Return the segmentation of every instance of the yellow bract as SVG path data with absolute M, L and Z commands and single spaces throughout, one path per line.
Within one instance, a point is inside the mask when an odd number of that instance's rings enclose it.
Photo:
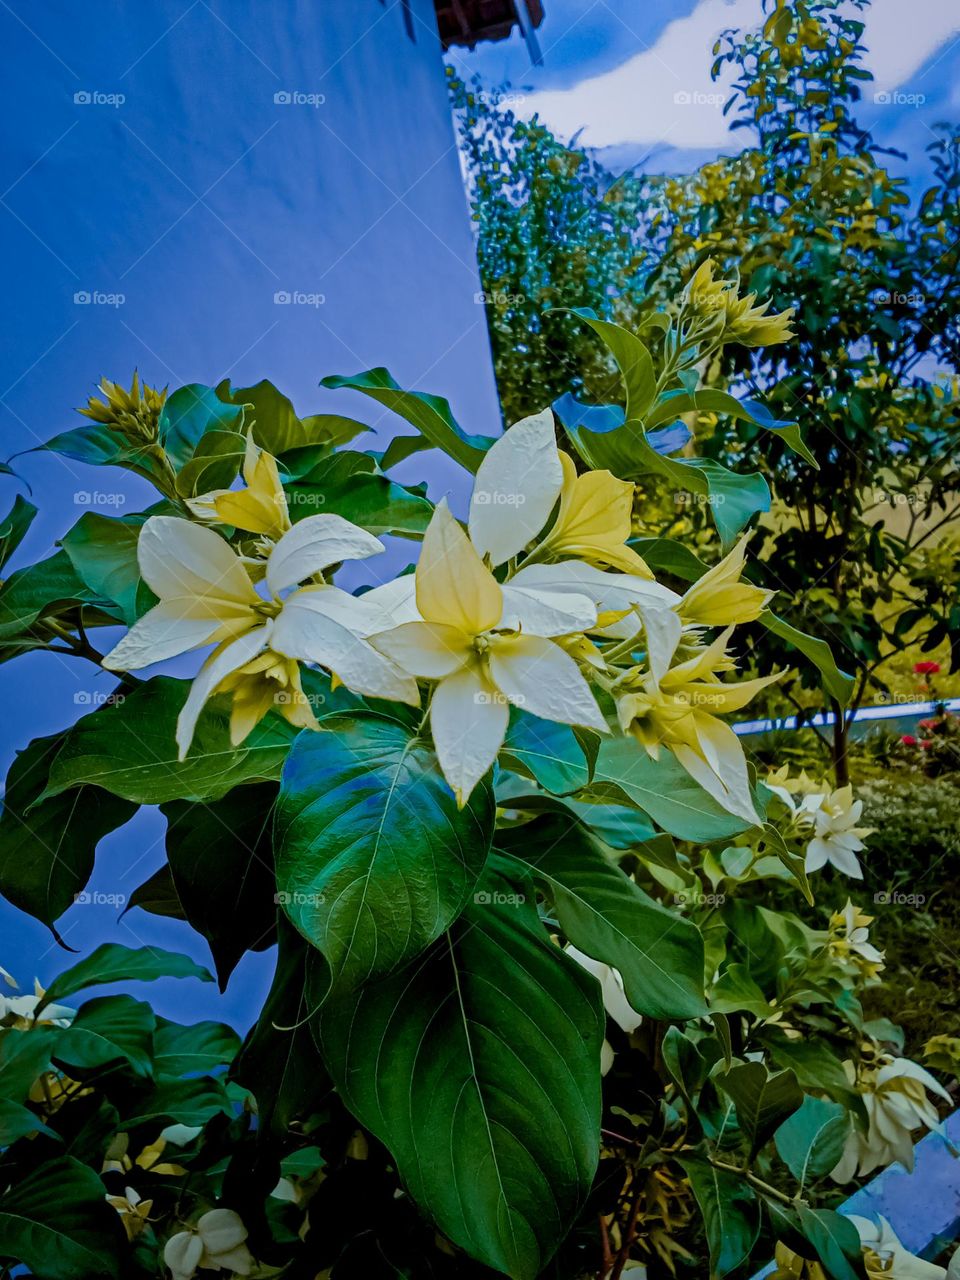
M 690 587 L 677 607 L 677 611 L 685 622 L 709 627 L 739 625 L 755 620 L 775 593 L 740 581 L 744 565 L 748 538 L 742 538 L 728 554 Z
M 188 500 L 188 506 L 195 515 L 234 527 L 243 531 L 260 534 L 272 540 L 280 538 L 291 526 L 286 498 L 280 479 L 277 461 L 272 455 L 258 448 L 248 434 L 243 469 L 246 487 L 240 490 L 227 489 L 214 491 Z
M 653 575 L 640 555 L 625 545 L 632 532 L 633 484 L 616 478 L 610 471 L 591 471 L 578 476 L 573 460 L 564 451 L 559 451 L 563 474 L 559 511 L 555 523 L 540 546 L 541 558 L 582 560 L 652 579 Z
M 230 723 L 231 743 L 239 745 L 267 713 L 274 709 L 296 728 L 319 728 L 309 701 L 303 690 L 299 663 L 295 660 L 268 650 L 229 675 L 217 686 L 216 693 L 233 693 Z

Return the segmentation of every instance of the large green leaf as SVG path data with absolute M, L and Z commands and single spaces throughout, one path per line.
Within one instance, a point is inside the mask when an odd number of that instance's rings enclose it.
M 26 1106 L 6 1098 L 0 1098 L 0 1148 L 8 1147 L 22 1137 L 35 1133 L 41 1133 L 59 1141 L 59 1135 L 42 1121 L 37 1115 Z
M 118 605 L 124 622 L 131 626 L 139 616 L 138 595 L 149 590 L 142 581 L 137 556 L 137 546 L 143 519 L 118 519 L 87 511 L 60 541 L 78 577 L 91 592 Z
M 0 570 L 4 566 L 22 541 L 37 513 L 37 508 L 18 494 L 10 510 L 0 523 Z
M 84 1003 L 69 1027 L 61 1031 L 54 1044 L 53 1057 L 71 1069 L 97 1069 L 122 1061 L 126 1062 L 137 1076 L 148 1078 L 152 1075 L 153 1034 L 157 1022 L 149 1005 L 123 994 L 92 999 Z
M 381 472 L 374 456 L 356 451 L 339 451 L 318 461 L 294 483 L 286 486 L 288 505 L 293 521 L 321 512 L 341 515 L 376 535 L 387 533 L 410 537 L 420 537 L 425 532 L 433 511 L 433 505 L 426 496 L 391 480 Z
M 692 412 L 709 412 L 727 416 L 758 426 L 780 437 L 788 447 L 811 465 L 819 469 L 815 459 L 803 440 L 798 424 L 792 421 L 776 419 L 761 402 L 748 399 L 740 400 L 720 389 L 706 387 L 692 392 L 681 389 L 669 392 L 661 397 L 647 418 L 648 429 L 670 422 L 678 416 Z
M 5 658 L 46 638 L 30 641 L 31 631 L 45 619 L 61 617 L 84 605 L 92 606 L 109 604 L 101 599 L 82 582 L 64 551 L 59 551 L 44 560 L 16 571 L 0 585 L 0 647 Z
M 331 375 L 321 379 L 321 385 L 328 388 L 345 388 L 362 392 L 386 408 L 395 412 L 412 424 L 431 445 L 441 449 L 471 472 L 476 472 L 487 450 L 494 442 L 493 438 L 470 435 L 464 432 L 455 421 L 448 402 L 443 398 L 426 393 L 404 391 L 384 366 L 354 375 Z
M 239 748 L 230 743 L 228 716 L 214 704 L 209 704 L 199 718 L 191 752 L 183 762 L 178 761 L 175 734 L 176 720 L 188 692 L 189 682 L 159 676 L 135 687 L 120 703 L 104 706 L 79 721 L 69 732 L 51 767 L 49 779 L 41 800 L 82 784 L 92 784 L 142 805 L 177 800 L 210 801 L 220 799 L 238 784 L 278 779 L 295 731 L 277 715 L 262 721 Z
M 754 1191 L 741 1175 L 715 1168 L 704 1160 L 692 1156 L 678 1160 L 686 1172 L 701 1212 L 710 1253 L 710 1274 L 719 1280 L 747 1261 L 759 1234 L 760 1224 L 760 1204 Z
M 718 1084 L 735 1103 L 739 1127 L 749 1141 L 751 1159 L 784 1120 L 799 1108 L 803 1101 L 803 1095 L 794 1072 L 788 1069 L 770 1075 L 763 1062 L 749 1061 L 733 1067 L 716 1078 Z
M 864 1275 L 860 1237 L 856 1227 L 849 1219 L 834 1211 L 822 1208 L 812 1208 L 802 1202 L 798 1207 L 800 1230 L 808 1242 L 812 1245 L 832 1280 L 861 1280 Z
M 842 1104 L 806 1094 L 801 1106 L 779 1126 L 774 1136 L 777 1152 L 799 1183 L 799 1193 L 802 1194 L 808 1180 L 828 1173 L 840 1159 L 851 1124 L 850 1115 Z
M 276 457 L 290 450 L 319 445 L 329 449 L 346 442 L 369 429 L 363 424 L 340 415 L 316 415 L 303 419 L 298 417 L 290 400 L 268 381 L 264 380 L 250 387 L 233 389 L 228 379 L 217 385 L 216 393 L 224 402 L 247 407 L 244 421 L 253 423 L 253 436 L 256 443 Z
M 46 990 L 38 1005 L 38 1013 L 49 1003 L 59 1001 L 72 994 L 92 986 L 123 981 L 149 981 L 161 978 L 177 978 L 196 977 L 203 981 L 213 981 L 212 976 L 207 970 L 186 956 L 155 947 L 129 948 L 113 943 L 103 943 L 87 957 L 59 975 Z
M 677 838 L 703 843 L 732 838 L 749 828 L 744 820 L 729 813 L 697 784 L 669 751 L 662 749 L 658 760 L 652 760 L 630 737 L 606 739 L 601 745 L 589 790 L 589 794 L 623 801 L 643 811 L 665 831 Z
M 35 740 L 17 756 L 7 776 L 0 825 L 0 891 L 10 902 L 50 927 L 67 910 L 84 888 L 92 872 L 96 847 L 103 836 L 127 822 L 137 806 L 94 787 L 84 786 L 36 803 L 47 783 L 50 767 L 66 735 L 61 734 Z
M 579 740 L 571 727 L 512 709 L 509 726 L 501 753 L 501 762 L 537 782 L 548 792 L 561 795 L 577 791 L 590 781 L 590 767 Z
M 548 941 L 539 919 L 531 882 L 487 875 L 481 901 L 470 905 L 452 930 L 403 972 L 363 987 L 358 994 L 323 1003 L 317 1017 L 317 1034 L 335 1082 L 354 1115 L 387 1145 L 410 1192 L 443 1233 L 478 1260 L 518 1280 L 534 1280 L 568 1230 L 588 1192 L 597 1166 L 600 1115 L 599 1064 L 604 1021 L 596 981 Z
M 170 472 L 161 446 L 157 443 L 142 443 L 129 441 L 119 431 L 107 425 L 90 421 L 84 425 L 60 434 L 38 447 L 89 465 L 102 466 L 117 466 L 131 471 L 164 489 L 169 484 Z
M 0 1256 L 25 1264 L 39 1280 L 97 1280 L 101 1277 L 117 1277 L 124 1248 L 119 1216 L 106 1201 L 106 1188 L 95 1172 L 70 1156 L 61 1156 L 45 1162 L 14 1181 L 0 1198 Z
M 703 940 L 695 924 L 656 902 L 610 860 L 599 841 L 577 822 L 552 814 L 533 823 L 497 834 L 498 845 L 529 864 L 535 878 L 547 888 L 563 933 L 581 952 L 615 967 L 620 972 L 629 1004 L 638 1012 L 660 1019 L 691 1018 L 705 1014 Z
M 42 1073 L 49 1069 L 51 1053 L 58 1031 L 48 1026 L 32 1026 L 28 1035 L 18 1028 L 0 1029 L 0 1097 L 19 1103 L 25 1102 L 31 1087 Z
M 824 687 L 829 695 L 843 706 L 848 705 L 856 682 L 853 677 L 839 669 L 829 644 L 823 640 L 809 635 L 796 628 L 766 608 L 760 615 L 759 620 L 769 631 L 803 653 L 822 673 Z
M 154 1069 L 158 1078 L 212 1073 L 222 1067 L 230 1064 L 240 1047 L 240 1038 L 232 1028 L 222 1023 L 207 1021 L 186 1025 L 158 1018 L 154 1041 Z
M 256 1098 L 260 1129 L 264 1134 L 285 1137 L 292 1123 L 307 1120 L 334 1090 L 311 1032 L 308 1016 L 310 1008 L 305 991 L 307 953 L 322 966 L 322 959 L 284 919 L 278 925 L 278 954 L 273 982 L 257 1021 L 247 1036 L 231 1071 L 232 1076 Z M 328 980 L 324 973 L 320 984 L 324 989 Z
M 224 432 L 235 435 L 243 422 L 243 411 L 241 407 L 225 403 L 213 388 L 199 384 L 188 384 L 174 391 L 166 400 L 159 421 L 159 440 L 178 472 L 191 461 L 203 437 L 209 432 Z
M 246 950 L 262 950 L 275 940 L 276 907 L 272 844 L 273 808 L 277 793 L 275 784 L 265 783 L 236 788 L 221 800 L 205 803 L 171 802 L 161 807 L 168 821 L 166 849 L 177 897 L 191 926 L 206 938 L 213 954 L 221 989 Z
M 123 1117 L 121 1128 L 126 1130 L 147 1124 L 153 1131 L 171 1123 L 193 1126 L 202 1126 L 217 1115 L 233 1115 L 233 1106 L 224 1086 L 219 1079 L 208 1076 L 179 1080 L 162 1078 L 152 1091 L 139 1099 Z
M 479 784 L 465 809 L 459 810 L 428 743 L 405 724 L 370 713 L 327 719 L 322 733 L 304 733 L 297 739 L 284 769 L 277 811 L 276 836 L 278 896 L 291 923 L 327 958 L 334 987 L 349 989 L 409 962 L 444 932 L 458 916 L 472 894 L 489 849 L 495 814 L 489 782 Z
M 597 333 L 613 356 L 620 371 L 625 393 L 625 416 L 629 422 L 646 424 L 646 418 L 657 396 L 657 380 L 650 352 L 646 346 L 636 335 L 616 324 L 599 319 L 594 312 L 586 308 L 573 308 L 572 312 Z

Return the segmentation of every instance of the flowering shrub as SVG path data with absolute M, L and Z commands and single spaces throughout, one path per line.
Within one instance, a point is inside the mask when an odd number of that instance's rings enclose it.
M 782 1246 L 840 1280 L 859 1274 L 859 1230 L 828 1207 L 832 1182 L 909 1154 L 909 1135 L 935 1120 L 936 1079 L 889 1049 L 889 1025 L 865 1021 L 859 996 L 878 983 L 884 960 L 859 905 L 835 900 L 825 930 L 763 906 L 764 886 L 784 881 L 808 898 L 825 863 L 854 878 L 866 835 L 853 794 L 757 776 L 727 719 L 781 673 L 740 677 L 743 627 L 766 627 L 816 665 L 834 700 L 851 689 L 825 645 L 782 623 L 750 576 L 745 529 L 770 500 L 765 481 L 686 454 L 678 418 L 700 403 L 779 437 L 805 466 L 814 463 L 796 427 L 699 383 L 699 371 L 723 345 L 786 339 L 789 315 L 771 316 L 706 265 L 681 297 L 636 334 L 579 311 L 622 371 L 622 404 L 556 403 L 492 438 L 464 434 L 443 399 L 400 389 L 385 370 L 324 379 L 392 409 L 417 429 L 379 454 L 351 447 L 364 425 L 334 414 L 301 418 L 275 387 L 187 386 L 169 394 L 106 383 L 82 426 L 45 447 L 86 463 L 127 467 L 155 484 L 159 502 L 135 516 L 84 515 L 50 558 L 14 572 L 0 588 L 0 639 L 7 657 L 46 648 L 121 674 L 112 696 L 62 733 L 30 744 L 11 768 L 0 830 L 0 889 L 51 929 L 89 879 L 98 840 L 148 804 L 167 816 L 167 867 L 137 892 L 133 905 L 183 917 L 208 940 L 222 984 L 244 951 L 278 941 L 275 984 L 238 1054 L 224 1034 L 161 1022 L 128 996 L 84 1003 L 76 1017 L 52 1003 L 98 982 L 199 971 L 172 958 L 101 947 L 26 1008 L 9 1007 L 0 1044 L 0 1092 L 6 1088 L 0 1252 L 42 1277 L 227 1273 L 455 1276 L 622 1275 L 646 1263 L 661 1271 L 698 1248 L 718 1277 Z M 651 472 L 709 507 L 723 551 L 711 567 L 678 542 L 645 536 L 634 484 Z M 389 476 L 395 462 L 425 448 L 441 448 L 474 476 L 467 521 Z M 421 541 L 414 571 L 384 580 L 376 561 L 387 535 Z M 207 651 L 193 679 L 137 673 L 195 650 Z M 20 500 L 6 522 L 8 555 L 27 528 L 33 510 Z M 332 582 L 344 562 L 361 563 L 365 590 Z M 34 1228 L 42 1214 L 57 1221 L 56 1240 Z

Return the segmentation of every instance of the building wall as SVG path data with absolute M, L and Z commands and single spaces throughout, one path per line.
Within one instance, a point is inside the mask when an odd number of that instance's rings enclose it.
M 0 32 L 8 53 L 0 218 L 7 250 L 4 288 L 8 327 L 0 386 L 0 458 L 30 448 L 80 421 L 73 412 L 101 376 L 127 380 L 135 366 L 154 385 L 231 380 L 240 386 L 269 376 L 304 413 L 335 409 L 362 417 L 387 435 L 400 423 L 355 393 L 320 391 L 319 377 L 386 364 L 401 384 L 446 395 L 470 431 L 495 432 L 499 417 L 472 242 L 431 1 L 369 0 L 47 0 L 12 0 L 0 8 Z M 63 727 L 106 685 L 87 665 L 38 654 L 0 668 L 3 764 L 33 736 Z M 137 479 L 34 453 L 15 463 L 30 482 L 42 514 L 15 564 L 39 557 L 90 505 L 109 514 L 144 506 L 152 492 Z M 127 894 L 162 862 L 162 819 L 148 815 L 104 843 L 93 889 Z M 68 942 L 83 949 L 99 937 L 186 942 L 188 933 L 134 911 L 115 927 L 116 909 L 74 907 L 62 923 Z M 48 978 L 68 957 L 50 950 L 47 932 L 0 903 L 0 927 L 9 948 L 0 961 L 23 979 Z M 435 496 L 450 489 L 462 504 L 464 481 L 452 465 L 430 453 L 406 465 L 414 472 L 427 465 Z M 18 486 L 0 475 L 0 507 L 9 507 Z

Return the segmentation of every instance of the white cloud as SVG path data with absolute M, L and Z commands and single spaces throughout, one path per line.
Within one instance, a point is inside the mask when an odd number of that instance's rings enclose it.
M 520 108 L 525 116 L 536 114 L 563 139 L 582 129 L 581 142 L 596 148 L 626 143 L 663 144 L 680 148 L 721 148 L 729 143 L 728 121 L 721 111 L 730 83 L 713 83 L 709 77 L 710 51 L 719 32 L 730 27 L 752 27 L 758 23 L 759 0 L 703 0 L 689 16 L 669 22 L 655 43 L 608 72 L 582 81 L 566 90 L 551 90 L 529 94 Z M 953 0 L 874 0 L 865 16 L 866 65 L 877 79 L 871 90 L 885 91 L 906 85 L 913 76 L 922 81 L 924 64 L 948 48 L 960 33 L 960 10 Z

